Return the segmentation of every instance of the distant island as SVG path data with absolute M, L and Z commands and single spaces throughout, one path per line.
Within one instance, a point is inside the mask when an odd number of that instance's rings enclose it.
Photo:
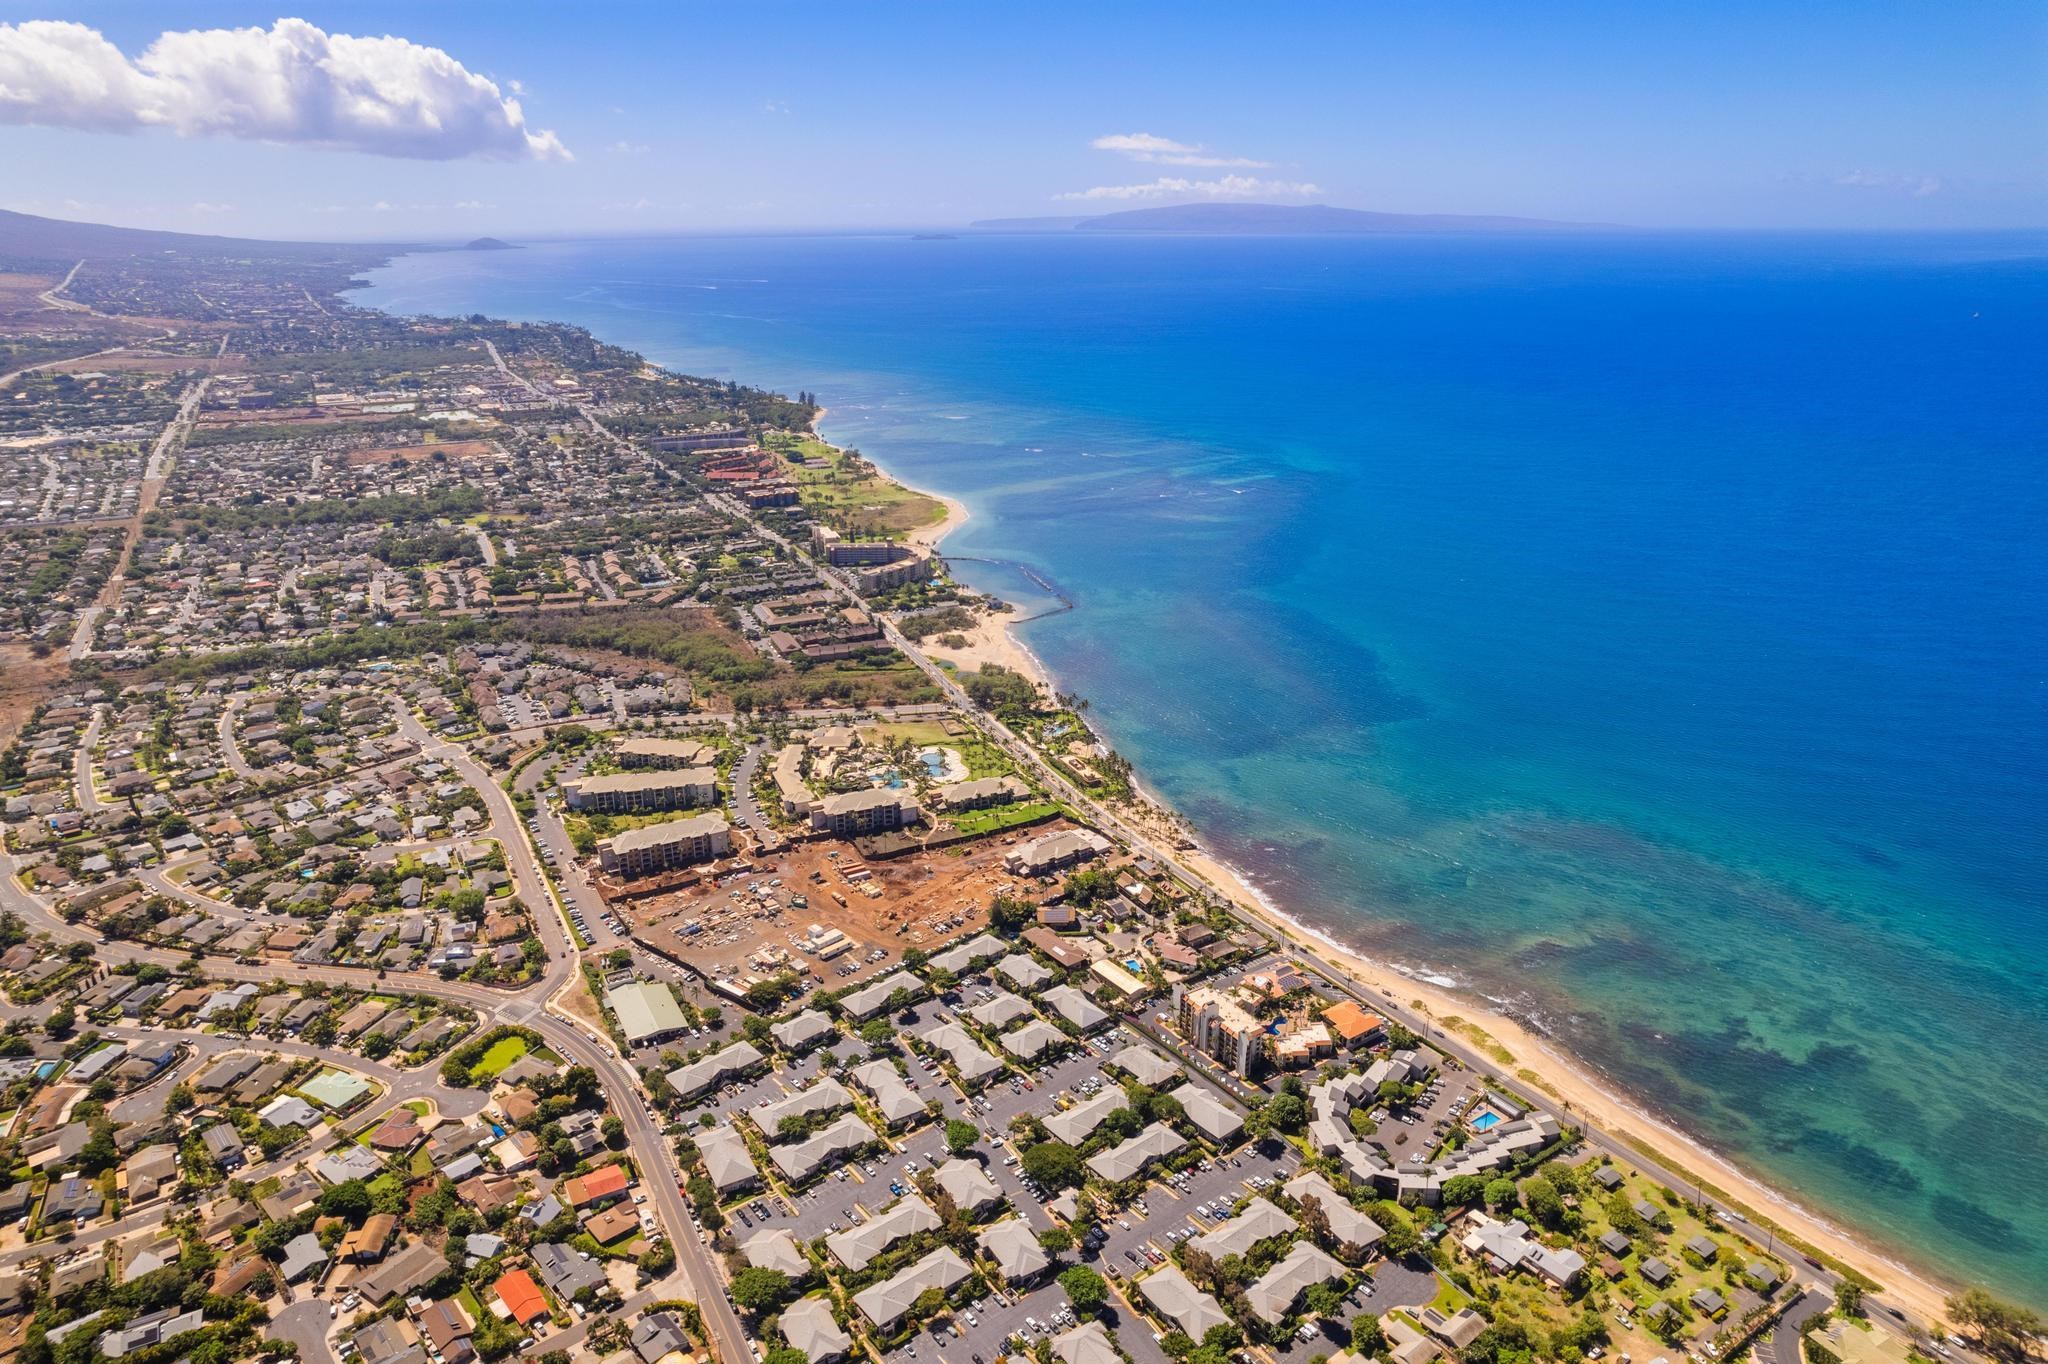
M 970 223 L 974 230 L 1000 232 L 1118 232 L 1235 235 L 1356 235 L 1400 233 L 1495 233 L 1623 230 L 1612 225 L 1490 215 L 1384 213 L 1322 205 L 1231 204 L 1203 203 L 1138 209 L 1094 216 L 991 219 Z
M 485 236 L 469 241 L 463 249 L 473 251 L 491 251 L 520 249 L 498 238 Z

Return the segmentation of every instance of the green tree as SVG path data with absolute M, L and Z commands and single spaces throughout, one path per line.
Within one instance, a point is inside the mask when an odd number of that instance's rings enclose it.
M 1083 1172 L 1082 1158 L 1074 1148 L 1062 1142 L 1047 1141 L 1026 1148 L 1021 1155 L 1021 1168 L 1036 1182 L 1049 1189 L 1076 1187 L 1082 1182 Z
M 2015 1361 L 2026 1359 L 2043 1334 L 2042 1319 L 2033 1311 L 2001 1302 L 1979 1287 L 1947 1299 L 1949 1316 L 1987 1352 L 2002 1360 Z
M 730 1287 L 732 1300 L 736 1305 L 756 1314 L 772 1309 L 786 1298 L 790 1286 L 787 1274 L 779 1270 L 749 1267 L 733 1276 Z
M 980 1138 L 980 1131 L 975 1125 L 964 1120 L 955 1118 L 947 1120 L 945 1132 L 946 1143 L 949 1151 L 956 1156 L 962 1156 L 975 1147 Z
M 1085 1265 L 1074 1265 L 1058 1275 L 1058 1281 L 1076 1313 L 1082 1316 L 1092 1316 L 1107 1301 L 1108 1291 L 1106 1282 L 1098 1272 Z
M 1489 1209 L 1495 1212 L 1501 1212 L 1514 1208 L 1518 1201 L 1518 1191 L 1513 1180 L 1503 1177 L 1488 1181 L 1485 1190 L 1485 1201 Z
M 1566 1211 L 1561 1196 L 1549 1179 L 1539 1175 L 1523 1181 L 1520 1188 L 1523 1203 L 1539 1224 L 1550 1229 L 1556 1229 L 1565 1221 Z

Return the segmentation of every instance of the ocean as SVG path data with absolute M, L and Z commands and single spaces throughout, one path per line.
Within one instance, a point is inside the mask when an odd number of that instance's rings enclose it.
M 1644 235 L 1281 239 L 832 236 L 587 241 L 402 257 L 356 299 L 388 310 L 569 320 L 676 368 L 820 395 L 826 434 L 974 513 L 944 547 L 963 579 L 1038 610 L 1048 581 L 1076 604 L 1021 632 L 1140 774 L 1288 913 L 1373 956 L 1448 981 L 1540 1025 L 1599 1072 L 1800 1200 L 1933 1271 L 2048 1306 L 2048 628 L 2048 239 L 2035 236 Z

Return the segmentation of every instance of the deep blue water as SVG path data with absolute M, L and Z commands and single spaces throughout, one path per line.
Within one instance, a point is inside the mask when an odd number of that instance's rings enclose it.
M 1592 1064 L 1790 1191 L 1939 1270 L 2048 1303 L 2048 723 L 2048 550 L 2048 238 L 1662 237 L 1317 240 L 764 238 L 594 242 L 404 258 L 361 299 L 394 310 L 569 319 L 676 367 L 821 394 L 827 434 L 976 512 L 947 551 L 1030 566 L 1078 602 L 1025 635 L 1143 774 L 1292 913 L 1375 955 L 1458 980 L 1539 1020 Z M 1022 593 L 1017 573 L 969 562 L 971 582 Z

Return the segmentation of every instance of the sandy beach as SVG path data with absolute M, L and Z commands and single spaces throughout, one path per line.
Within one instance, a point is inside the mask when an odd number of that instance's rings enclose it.
M 1499 1063 L 1556 1102 L 1576 1121 L 1650 1153 L 1661 1162 L 1704 1180 L 1729 1201 L 1881 1284 L 1887 1297 L 1926 1322 L 1941 1322 L 1950 1289 L 1882 1254 L 1619 1093 L 1548 1039 L 1497 1011 L 1488 1001 L 1421 980 L 1387 963 L 1361 956 L 1317 931 L 1293 921 L 1237 869 L 1204 848 L 1186 819 L 1142 787 L 1141 798 L 1153 808 L 1149 815 L 1124 816 L 1167 844 L 1186 839 L 1198 846 L 1175 854 L 1185 866 L 1249 915 L 1389 999 L 1454 1028 L 1457 1035 L 1489 1052 L 1501 1047 L 1513 1060 Z M 993 662 L 1026 674 L 1051 691 L 1057 688 L 1049 668 L 1016 637 L 1007 615 L 982 615 L 963 646 L 948 647 L 933 639 L 919 646 L 927 653 L 965 670 Z M 911 535 L 914 542 L 933 548 L 970 517 L 958 499 L 915 488 L 947 506 L 946 519 Z

